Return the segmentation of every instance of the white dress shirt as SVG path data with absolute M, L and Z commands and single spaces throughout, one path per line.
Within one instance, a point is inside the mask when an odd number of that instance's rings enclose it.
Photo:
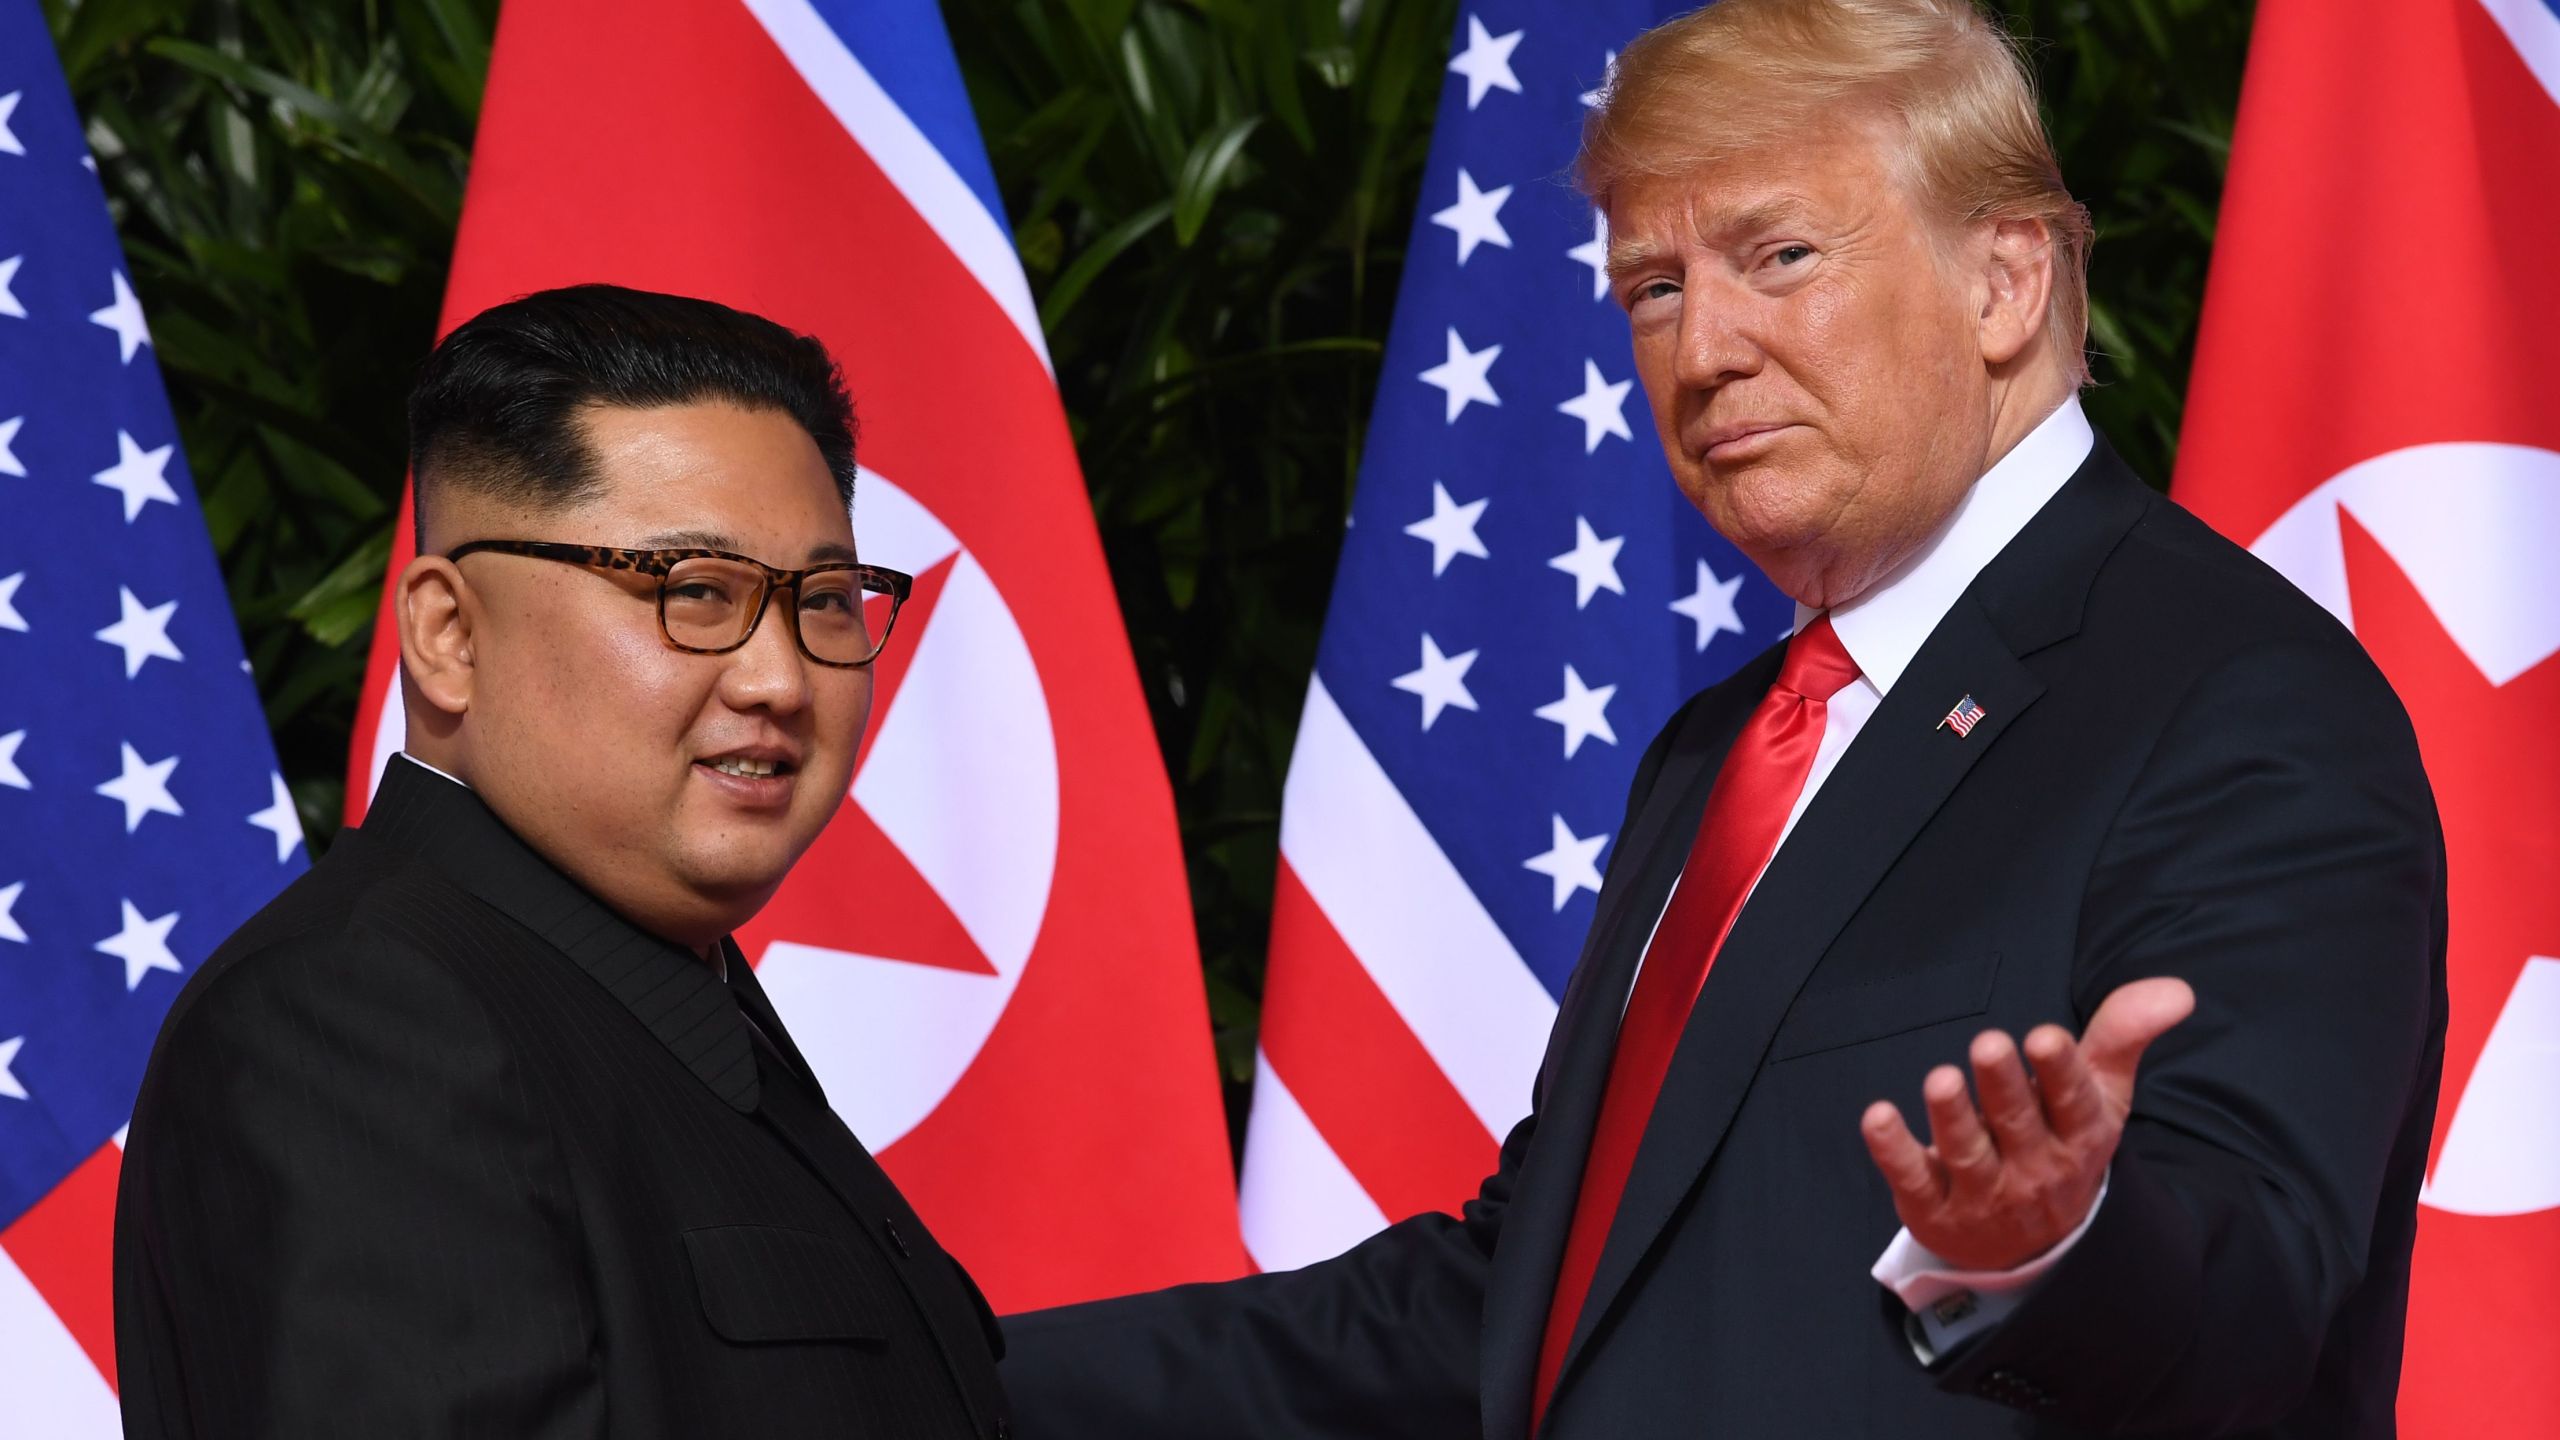
M 2076 396 L 2049 415 L 1977 481 L 1929 541 L 1868 591 L 1829 612 L 1834 631 L 1861 674 L 1826 702 L 1824 730 L 1809 775 L 1780 835 L 1780 849 L 1841 758 L 1960 595 L 2075 473 L 2094 448 L 2095 435 Z M 1919 1244 L 1906 1229 L 1899 1231 L 1872 1269 L 1875 1280 L 1895 1292 L 1914 1316 L 1913 1348 L 1926 1363 L 2004 1317 L 2084 1234 L 2104 1196 L 2104 1187 L 2078 1229 L 2044 1254 L 2008 1272 L 1976 1272 L 1957 1269 Z M 1798 630 L 1824 612 L 1798 607 Z
M 405 761 L 466 789 L 470 788 L 466 782 L 409 752 L 402 750 L 398 755 Z

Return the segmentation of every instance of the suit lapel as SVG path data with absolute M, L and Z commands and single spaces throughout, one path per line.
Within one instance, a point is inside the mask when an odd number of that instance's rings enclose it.
M 728 980 L 740 1007 L 753 1022 L 769 1050 L 765 1062 L 791 1074 L 778 1074 L 762 1089 L 759 1111 L 769 1127 L 853 1214 L 871 1220 L 870 1211 L 876 1208 L 876 1189 L 865 1183 L 869 1178 L 853 1161 L 860 1144 L 826 1104 L 813 1076 L 748 967 L 740 964 Z
M 1685 858 L 1722 758 L 1777 672 L 1784 647 L 1775 647 L 1712 689 L 1682 722 L 1653 785 L 1620 837 L 1592 928 L 1562 1003 L 1537 1088 L 1538 1128 L 1504 1217 L 1500 1265 L 1493 1274 L 1486 1303 L 1482 1401 L 1488 1437 L 1524 1435 L 1537 1356 L 1621 1017 L 1638 962 Z
M 828 1103 L 814 1070 L 795 1043 L 734 940 L 724 940 L 723 945 L 728 986 L 739 1007 L 775 1050 L 808 1086 L 822 1104 Z
M 763 1063 L 776 1069 L 760 1092 L 759 1119 L 843 1204 L 872 1244 L 881 1245 L 884 1211 L 888 1227 L 911 1213 L 878 1163 L 826 1103 L 816 1079 L 754 975 L 731 944 L 727 985 L 764 1046 Z M 900 1238 L 891 1268 L 935 1336 L 954 1381 L 981 1426 L 990 1420 L 957 1357 L 974 1343 L 996 1348 L 1001 1333 L 982 1331 L 975 1312 L 933 1302 L 912 1265 L 908 1239 Z M 954 1260 L 952 1273 L 964 1286 L 973 1284 Z M 918 1218 L 913 1233 L 919 1240 L 930 1233 Z
M 1558 1392 L 1571 1383 L 1580 1357 L 1722 1142 L 1783 1017 L 1820 958 L 1874 888 L 1966 776 L 2040 696 L 2044 686 L 2022 659 L 2076 632 L 2090 583 L 2101 563 L 2154 499 L 2101 439 L 2084 467 L 1957 600 L 1840 761 L 1756 887 L 1713 964 L 1657 1100 L 1558 1381 Z M 1968 694 L 1984 713 L 1967 736 L 1940 722 Z M 1614 1011 L 1583 1026 L 1599 1032 L 1600 1088 L 1616 1029 Z M 1568 1218 L 1591 1121 L 1585 1116 L 1563 1202 Z M 1687 831 L 1658 838 L 1663 848 L 1686 851 Z M 1561 1238 L 1540 1280 L 1550 1294 Z M 1685 810 L 1692 830 L 1703 810 L 1703 793 Z M 1640 949 L 1646 937 L 1638 931 L 1613 943 Z M 1622 998 L 1631 982 L 1631 974 L 1610 993 Z

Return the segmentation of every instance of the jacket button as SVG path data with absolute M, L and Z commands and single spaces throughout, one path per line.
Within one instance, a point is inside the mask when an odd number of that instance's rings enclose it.
M 886 1236 L 902 1258 L 912 1259 L 912 1251 L 903 1236 L 894 1218 L 888 1218 L 883 1220 L 883 1228 Z
M 1011 1433 L 1008 1420 L 999 1416 L 995 1421 L 992 1430 L 993 1440 L 1009 1440 Z

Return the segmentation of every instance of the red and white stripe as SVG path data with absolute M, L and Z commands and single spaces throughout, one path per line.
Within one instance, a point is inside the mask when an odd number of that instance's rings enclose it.
M 1318 680 L 1311 686 L 1285 792 L 1272 939 L 1240 1198 L 1246 1247 L 1262 1270 L 1290 1269 L 1337 1253 L 1389 1223 L 1429 1209 L 1455 1210 L 1494 1166 L 1500 1137 L 1527 1112 L 1533 1076 L 1555 1016 L 1555 1004 Z
M 125 1132 L 121 1130 L 40 1202 L 0 1233 L 0 1434 L 31 1437 L 108 1436 L 120 1433 L 112 1307 L 112 1244 L 114 1207 Z

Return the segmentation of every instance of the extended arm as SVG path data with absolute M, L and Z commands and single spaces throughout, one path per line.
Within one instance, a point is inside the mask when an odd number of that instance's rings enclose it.
M 1203 1435 L 1255 1440 L 1476 1435 L 1479 1431 L 1480 1340 L 1487 1275 L 1516 1174 L 1536 1132 L 1535 1111 L 1507 1136 L 1499 1165 L 1458 1219 L 1433 1212 L 1402 1221 L 1341 1256 L 1303 1269 L 1013 1317 L 1005 1322 L 1008 1351 L 1002 1371 L 1026 1440 L 1185 1440 Z M 1668 722 L 1640 760 L 1629 794 L 1628 822 L 1646 803 L 1671 747 L 1699 705 L 1694 699 Z M 1613 855 L 1611 885 L 1623 883 Z
M 1535 1122 L 1524 1119 L 1503 1147 L 1503 1164 L 1460 1218 L 1430 1212 L 1393 1225 L 1341 1256 L 1296 1270 L 1039 1312 L 1007 1318 L 1003 1375 L 1024 1440 L 1180 1440 L 1209 1435 L 1247 1440 L 1472 1435 L 1478 1427 L 1478 1344 L 1486 1270 L 1510 1179 Z

